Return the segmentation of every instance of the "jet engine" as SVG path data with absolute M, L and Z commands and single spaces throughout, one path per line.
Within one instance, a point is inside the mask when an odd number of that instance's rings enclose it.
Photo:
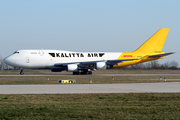
M 67 71 L 70 72 L 77 72 L 78 71 L 78 67 L 77 64 L 71 64 L 67 65 Z
M 107 67 L 107 66 L 106 62 L 97 62 L 96 65 L 96 69 L 106 69 Z

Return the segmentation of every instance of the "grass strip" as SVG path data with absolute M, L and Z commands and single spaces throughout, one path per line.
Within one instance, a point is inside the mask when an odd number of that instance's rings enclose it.
M 113 75 L 114 79 L 113 81 L 112 76 L 50 76 L 48 81 L 48 77 L 46 76 L 0 76 L 0 85 L 9 84 L 14 84 L 12 85 L 19 84 L 57 84 L 57 80 L 64 80 L 71 79 L 75 79 L 77 84 L 90 84 L 90 79 L 92 79 L 92 83 L 95 84 L 101 84 L 118 83 L 148 83 L 161 82 L 165 82 L 163 77 L 161 81 L 160 79 L 160 76 L 114 76 Z M 179 76 L 167 76 L 166 78 L 166 82 L 180 82 L 180 80 Z
M 123 93 L 125 94 L 119 93 L 115 93 L 113 94 L 42 94 L 38 95 L 34 94 L 16 95 L 0 95 L 0 119 L 7 119 L 5 120 L 14 119 L 27 119 L 25 120 L 34 119 L 117 119 L 115 120 L 122 119 L 180 119 L 180 93 Z

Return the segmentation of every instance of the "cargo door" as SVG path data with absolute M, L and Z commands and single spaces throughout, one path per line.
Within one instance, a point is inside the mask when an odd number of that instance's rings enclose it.
M 30 58 L 28 57 L 26 57 L 26 63 L 29 63 L 30 62 Z
M 40 50 L 39 51 L 40 56 L 43 56 L 44 53 L 43 50 L 44 49 Z

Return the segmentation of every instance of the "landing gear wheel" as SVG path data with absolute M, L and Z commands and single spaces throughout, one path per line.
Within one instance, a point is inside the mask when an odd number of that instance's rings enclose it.
M 23 73 L 25 72 L 20 72 L 21 75 L 25 74 Z
M 20 72 L 20 75 L 23 75 L 24 73 L 22 69 Z
M 90 76 L 92 73 L 92 71 L 89 71 Z
M 79 72 L 73 72 L 73 75 L 79 75 Z
M 88 71 L 87 74 L 90 75 L 92 74 L 92 71 Z
M 80 72 L 73 72 L 73 75 L 91 75 L 92 73 L 92 71 L 84 71 Z

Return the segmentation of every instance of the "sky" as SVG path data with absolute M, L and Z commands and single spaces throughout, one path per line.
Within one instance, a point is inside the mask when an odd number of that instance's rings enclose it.
M 0 54 L 3 58 L 13 53 L 14 51 L 22 49 L 48 49 L 63 50 L 79 52 L 131 52 L 135 50 L 140 46 L 156 32 L 161 28 L 170 28 L 170 30 L 162 51 L 165 52 L 177 52 L 174 54 L 166 57 L 158 62 L 160 63 L 174 61 L 178 62 L 180 67 L 180 51 L 179 47 L 180 43 L 179 37 L 180 33 L 180 0 L 0 0 Z

